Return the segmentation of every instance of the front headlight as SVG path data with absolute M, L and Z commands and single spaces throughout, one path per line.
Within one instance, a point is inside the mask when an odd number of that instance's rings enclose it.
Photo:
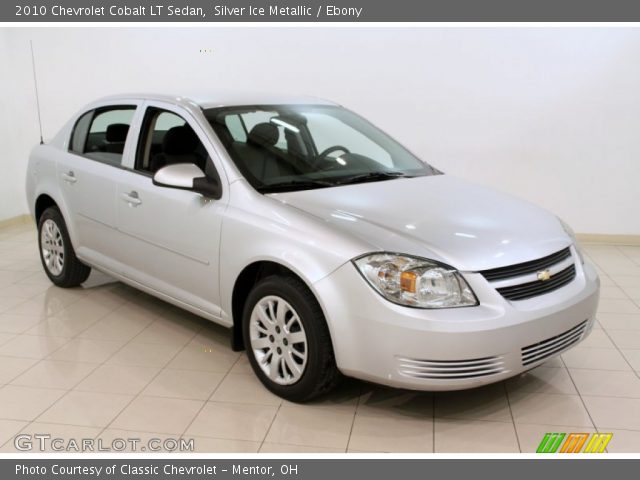
M 421 308 L 446 308 L 470 306 L 478 305 L 478 301 L 470 287 L 458 271 L 448 266 L 429 260 L 413 257 L 388 253 L 367 254 L 352 261 L 363 276 L 371 286 L 387 300 L 402 305 Z
M 574 232 L 572 228 L 564 221 L 559 217 L 557 217 L 564 230 L 571 239 L 573 243 L 575 249 L 578 255 L 581 264 L 584 264 L 584 258 L 579 246 Z

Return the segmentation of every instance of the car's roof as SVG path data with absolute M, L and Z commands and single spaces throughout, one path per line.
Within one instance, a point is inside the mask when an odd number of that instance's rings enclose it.
M 214 92 L 192 92 L 180 94 L 136 93 L 113 95 L 102 98 L 95 102 L 140 99 L 162 101 L 177 104 L 185 104 L 196 105 L 204 109 L 210 108 L 230 106 L 259 105 L 319 104 L 328 105 L 335 105 L 335 103 L 317 97 L 300 95 L 229 91 L 218 91 Z

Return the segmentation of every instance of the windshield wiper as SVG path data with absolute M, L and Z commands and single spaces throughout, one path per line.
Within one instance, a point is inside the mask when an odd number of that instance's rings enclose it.
M 345 179 L 339 181 L 334 184 L 338 185 L 342 185 L 349 184 L 366 182 L 371 181 L 386 180 L 398 178 L 410 178 L 413 176 L 397 171 L 378 171 L 376 172 L 370 172 L 362 174 L 352 176 Z
M 333 183 L 320 180 L 302 180 L 298 181 L 290 181 L 260 186 L 258 190 L 262 193 L 272 193 L 300 190 L 304 190 L 331 187 L 336 185 Z
M 309 180 L 290 181 L 265 185 L 258 188 L 261 193 L 271 193 L 332 187 L 336 186 L 373 181 L 386 180 L 398 178 L 411 178 L 414 176 L 397 171 L 379 171 L 377 172 L 369 172 L 352 176 L 334 181 L 320 180 Z

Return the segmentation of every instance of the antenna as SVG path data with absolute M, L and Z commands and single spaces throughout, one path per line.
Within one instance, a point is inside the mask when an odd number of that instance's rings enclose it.
M 36 98 L 36 102 L 38 118 L 40 137 L 40 144 L 44 143 L 43 139 L 42 124 L 41 118 L 39 98 L 38 91 L 38 86 L 36 72 L 34 52 L 33 46 L 33 42 L 34 41 L 30 40 L 31 55 L 34 83 L 35 94 Z

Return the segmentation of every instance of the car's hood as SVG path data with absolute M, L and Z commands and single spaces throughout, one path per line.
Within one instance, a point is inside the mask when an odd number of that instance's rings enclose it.
M 523 200 L 446 175 L 391 180 L 270 195 L 284 203 L 313 215 L 370 244 L 372 251 L 391 251 L 430 258 L 444 262 L 460 270 L 475 271 L 519 263 L 548 255 L 568 246 L 571 241 L 556 216 Z

